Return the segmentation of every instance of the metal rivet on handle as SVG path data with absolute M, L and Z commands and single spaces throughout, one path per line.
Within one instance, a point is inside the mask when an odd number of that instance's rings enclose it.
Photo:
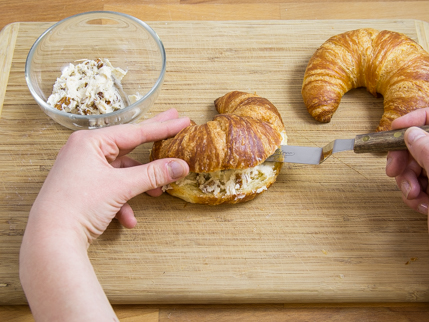
M 403 133 L 401 132 L 395 132 L 394 135 L 395 138 L 400 138 L 398 137 L 402 136 Z
M 367 135 L 363 137 L 362 140 L 366 142 L 367 141 L 370 139 L 370 136 Z

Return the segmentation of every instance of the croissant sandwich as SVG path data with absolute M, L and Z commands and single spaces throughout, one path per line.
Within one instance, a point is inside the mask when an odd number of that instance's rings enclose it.
M 327 40 L 312 56 L 305 71 L 302 89 L 302 96 L 309 113 L 317 120 L 321 122 L 329 122 L 337 108 L 343 95 L 352 88 L 366 87 L 369 92 L 375 96 L 379 93 L 384 97 L 384 112 L 376 131 L 391 130 L 391 122 L 398 117 L 416 109 L 429 106 L 429 54 L 418 44 L 403 34 L 390 31 L 379 31 L 372 29 L 358 29 L 334 36 Z
M 164 190 L 171 195 L 178 197 L 188 202 L 215 205 L 226 203 L 237 203 L 251 200 L 264 191 L 275 181 L 280 171 L 282 163 L 274 162 L 263 162 L 282 144 L 286 144 L 287 138 L 283 122 L 277 108 L 268 100 L 257 95 L 237 91 L 233 91 L 215 100 L 215 107 L 219 114 L 205 124 L 197 125 L 193 122 L 174 137 L 154 143 L 151 153 L 151 160 L 163 158 L 179 158 L 184 160 L 189 164 L 190 172 L 188 176 L 165 187 Z

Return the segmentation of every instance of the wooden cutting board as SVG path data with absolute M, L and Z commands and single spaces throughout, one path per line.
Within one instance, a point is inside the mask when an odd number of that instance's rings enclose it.
M 105 291 L 113 303 L 195 303 L 296 302 L 429 301 L 429 257 L 427 217 L 411 210 L 403 204 L 394 180 L 385 175 L 385 154 L 355 155 L 352 151 L 334 155 L 320 166 L 285 164 L 277 182 L 266 192 L 253 201 L 238 205 L 214 207 L 190 204 L 166 194 L 155 199 L 143 194 L 130 201 L 138 220 L 138 227 L 127 231 L 114 220 L 107 230 L 89 249 L 89 255 Z M 351 20 L 343 21 L 154 22 L 150 23 L 165 44 L 168 63 L 164 86 L 148 117 L 173 107 L 201 124 L 215 116 L 213 100 L 231 90 L 254 92 L 269 99 L 280 111 L 286 126 L 290 145 L 321 146 L 336 138 L 349 138 L 375 129 L 383 110 L 383 98 L 373 98 L 364 88 L 347 92 L 330 125 L 317 123 L 308 114 L 301 99 L 300 90 L 304 70 L 311 55 L 330 36 L 352 29 L 367 27 L 404 32 L 428 49 L 429 28 L 427 23 L 411 20 Z M 18 253 L 29 210 L 59 150 L 71 132 L 55 123 L 42 113 L 29 93 L 24 80 L 25 58 L 32 44 L 51 23 L 16 23 L 6 27 L 0 34 L 0 105 L 3 100 L 0 128 L 0 304 L 17 304 L 25 302 L 18 275 Z M 134 150 L 133 157 L 147 163 L 150 143 Z

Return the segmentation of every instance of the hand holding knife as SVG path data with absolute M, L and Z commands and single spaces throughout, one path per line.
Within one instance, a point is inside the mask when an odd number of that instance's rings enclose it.
M 385 152 L 396 150 L 403 150 L 407 149 L 404 139 L 404 134 L 407 128 L 402 129 L 357 135 L 354 139 L 337 139 L 322 147 L 307 147 L 287 145 L 283 145 L 278 149 L 266 161 L 308 164 L 320 164 L 333 154 L 339 152 L 352 150 L 356 153 Z M 419 127 L 429 133 L 429 125 Z

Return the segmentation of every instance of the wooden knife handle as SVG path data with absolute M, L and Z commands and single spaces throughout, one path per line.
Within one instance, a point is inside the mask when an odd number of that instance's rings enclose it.
M 407 149 L 406 145 L 404 141 L 404 134 L 407 128 L 402 129 L 380 132 L 358 135 L 355 137 L 354 152 L 358 153 L 375 152 L 383 152 L 395 150 L 403 150 Z M 419 127 L 429 133 L 429 125 Z

